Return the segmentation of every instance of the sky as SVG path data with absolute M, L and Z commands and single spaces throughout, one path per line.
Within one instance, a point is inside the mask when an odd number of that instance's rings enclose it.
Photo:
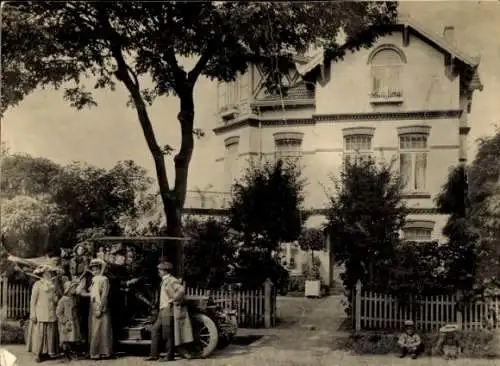
M 125 106 L 128 96 L 124 87 L 119 86 L 115 92 L 103 91 L 95 94 L 99 107 L 78 111 L 71 108 L 62 98 L 62 92 L 49 89 L 36 91 L 30 95 L 18 106 L 7 111 L 1 122 L 1 140 L 6 143 L 11 152 L 20 152 L 48 158 L 60 164 L 66 164 L 77 160 L 108 169 L 121 160 L 132 160 L 146 168 L 154 175 L 154 166 L 134 110 Z M 440 35 L 445 25 L 455 26 L 455 36 L 459 49 L 472 56 L 481 55 L 480 75 L 485 88 L 482 92 L 475 91 L 469 122 L 471 127 L 468 156 L 471 161 L 475 155 L 477 138 L 495 134 L 495 125 L 500 125 L 500 35 L 500 1 L 479 2 L 475 1 L 406 1 L 400 3 L 400 11 L 408 14 L 417 21 Z M 195 90 L 195 125 L 205 131 L 205 137 L 197 141 L 190 170 L 188 187 L 192 189 L 206 189 L 211 180 L 209 166 L 215 160 L 212 129 L 216 121 L 216 100 L 215 83 L 200 77 Z M 160 146 L 168 144 L 176 148 L 180 143 L 179 129 L 176 117 L 179 110 L 179 103 L 175 96 L 156 101 L 149 111 Z M 169 176 L 173 177 L 173 168 L 169 165 Z M 193 64 L 186 60 L 186 68 Z

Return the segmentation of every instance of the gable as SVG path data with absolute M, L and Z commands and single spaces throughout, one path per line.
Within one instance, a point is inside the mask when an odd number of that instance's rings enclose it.
M 392 27 L 394 31 L 400 31 L 405 43 L 409 43 L 409 35 L 410 33 L 423 41 L 446 56 L 450 64 L 458 65 L 459 73 L 463 76 L 469 90 L 482 90 L 483 86 L 480 80 L 478 70 L 479 62 L 479 58 L 472 57 L 466 54 L 457 47 L 449 42 L 443 37 L 436 34 L 412 19 L 408 17 L 400 17 L 397 24 Z M 307 63 L 300 63 L 296 62 L 297 69 L 303 77 L 319 69 L 323 70 L 330 61 L 325 59 L 325 54 L 324 50 L 318 50 L 315 55 L 309 58 Z

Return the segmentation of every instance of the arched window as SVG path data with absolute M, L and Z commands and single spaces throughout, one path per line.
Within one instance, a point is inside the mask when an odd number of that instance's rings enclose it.
M 372 88 L 371 93 L 371 97 L 377 99 L 401 99 L 403 95 L 401 82 L 402 68 L 406 60 L 404 54 L 396 47 L 389 45 L 383 45 L 374 50 L 369 59 L 369 63 L 371 66 Z
M 290 163 L 296 165 L 300 165 L 300 159 L 302 156 L 302 147 L 303 133 L 297 132 L 282 132 L 274 134 L 275 144 L 275 155 L 276 161 L 280 160 L 286 164 Z

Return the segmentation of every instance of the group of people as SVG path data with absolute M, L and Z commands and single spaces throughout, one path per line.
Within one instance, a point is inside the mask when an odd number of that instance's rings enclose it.
M 77 357 L 89 357 L 94 360 L 113 358 L 125 319 L 130 313 L 125 314 L 122 310 L 136 306 L 123 306 L 123 286 L 130 288 L 139 284 L 144 279 L 139 270 L 141 263 L 136 250 L 118 245 L 111 250 L 105 247 L 98 248 L 96 256 L 91 258 L 89 249 L 83 243 L 75 247 L 72 257 L 57 264 L 45 264 L 37 268 L 33 273 L 39 278 L 33 285 L 30 303 L 30 313 L 27 340 L 28 351 L 34 354 L 37 362 L 57 357 L 62 353 L 68 360 Z M 174 347 L 182 343 L 192 342 L 192 329 L 186 309 L 181 304 L 184 294 L 183 283 L 172 275 L 172 265 L 168 262 L 161 262 L 156 267 L 161 280 L 157 301 L 150 310 L 153 315 L 151 330 L 151 356 L 147 359 L 154 360 L 159 359 L 160 345 L 163 338 L 168 360 L 172 360 L 174 356 Z

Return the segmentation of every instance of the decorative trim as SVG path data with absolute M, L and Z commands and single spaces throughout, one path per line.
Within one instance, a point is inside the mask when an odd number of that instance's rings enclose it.
M 298 143 L 300 144 L 302 142 L 304 133 L 299 132 L 278 132 L 273 134 L 274 139 L 276 144 L 284 144 L 289 142 Z
M 375 130 L 375 128 L 369 127 L 351 127 L 347 128 L 343 128 L 342 130 L 343 136 L 344 138 L 348 136 L 359 135 L 368 135 L 373 137 Z
M 430 144 L 429 149 L 459 149 L 460 147 L 460 145 L 431 145 Z
M 225 147 L 230 147 L 228 146 L 234 145 L 239 143 L 240 137 L 238 136 L 233 136 L 226 138 L 224 141 Z
M 302 125 L 313 125 L 319 122 L 360 121 L 358 120 L 368 121 L 407 120 L 420 120 L 456 118 L 460 117 L 463 111 L 461 110 L 443 110 L 425 111 L 421 110 L 419 111 L 397 112 L 380 112 L 358 113 L 336 114 L 318 114 L 308 118 L 295 118 L 291 119 L 281 118 L 282 119 L 274 118 L 270 119 L 262 118 L 252 115 L 237 120 L 215 128 L 212 130 L 216 135 L 246 126 L 258 126 L 260 120 L 263 126 Z
M 422 228 L 430 230 L 434 230 L 435 224 L 435 222 L 431 220 L 424 220 L 410 219 L 412 220 L 407 220 L 403 229 L 403 232 L 405 229 L 414 228 Z
M 428 193 L 423 193 L 425 192 L 419 193 L 413 193 L 407 192 L 409 193 L 403 193 L 402 196 L 405 199 L 430 199 L 431 197 L 432 196 Z
M 366 120 L 412 120 L 433 119 L 456 118 L 460 117 L 462 113 L 462 110 L 432 110 L 428 111 L 422 110 L 417 111 L 412 111 L 382 112 L 357 113 L 335 114 L 318 114 L 313 116 L 314 120 L 319 121 Z
M 230 211 L 229 209 L 220 209 L 198 208 L 183 208 L 183 214 L 191 214 L 213 216 L 225 216 L 229 215 Z M 406 212 L 407 214 L 420 215 L 424 214 L 433 215 L 443 215 L 438 212 L 437 208 L 407 208 Z M 302 211 L 303 213 L 309 215 L 327 215 L 327 209 L 307 209 Z
M 262 109 L 276 108 L 277 107 L 282 108 L 283 106 L 288 107 L 298 108 L 309 107 L 313 107 L 317 104 L 315 99 L 302 99 L 300 100 L 269 100 L 261 101 L 257 100 L 251 103 L 251 107 L 258 107 Z
M 403 63 L 407 63 L 407 59 L 404 53 L 401 49 L 396 46 L 392 44 L 382 44 L 374 49 L 370 54 L 368 57 L 367 64 L 371 64 L 373 60 L 377 53 L 384 50 L 391 50 L 395 52 L 400 56 L 401 60 Z
M 427 125 L 414 125 L 412 126 L 405 126 L 399 127 L 397 128 L 398 134 L 398 135 L 417 134 L 429 135 L 430 133 L 431 127 Z

